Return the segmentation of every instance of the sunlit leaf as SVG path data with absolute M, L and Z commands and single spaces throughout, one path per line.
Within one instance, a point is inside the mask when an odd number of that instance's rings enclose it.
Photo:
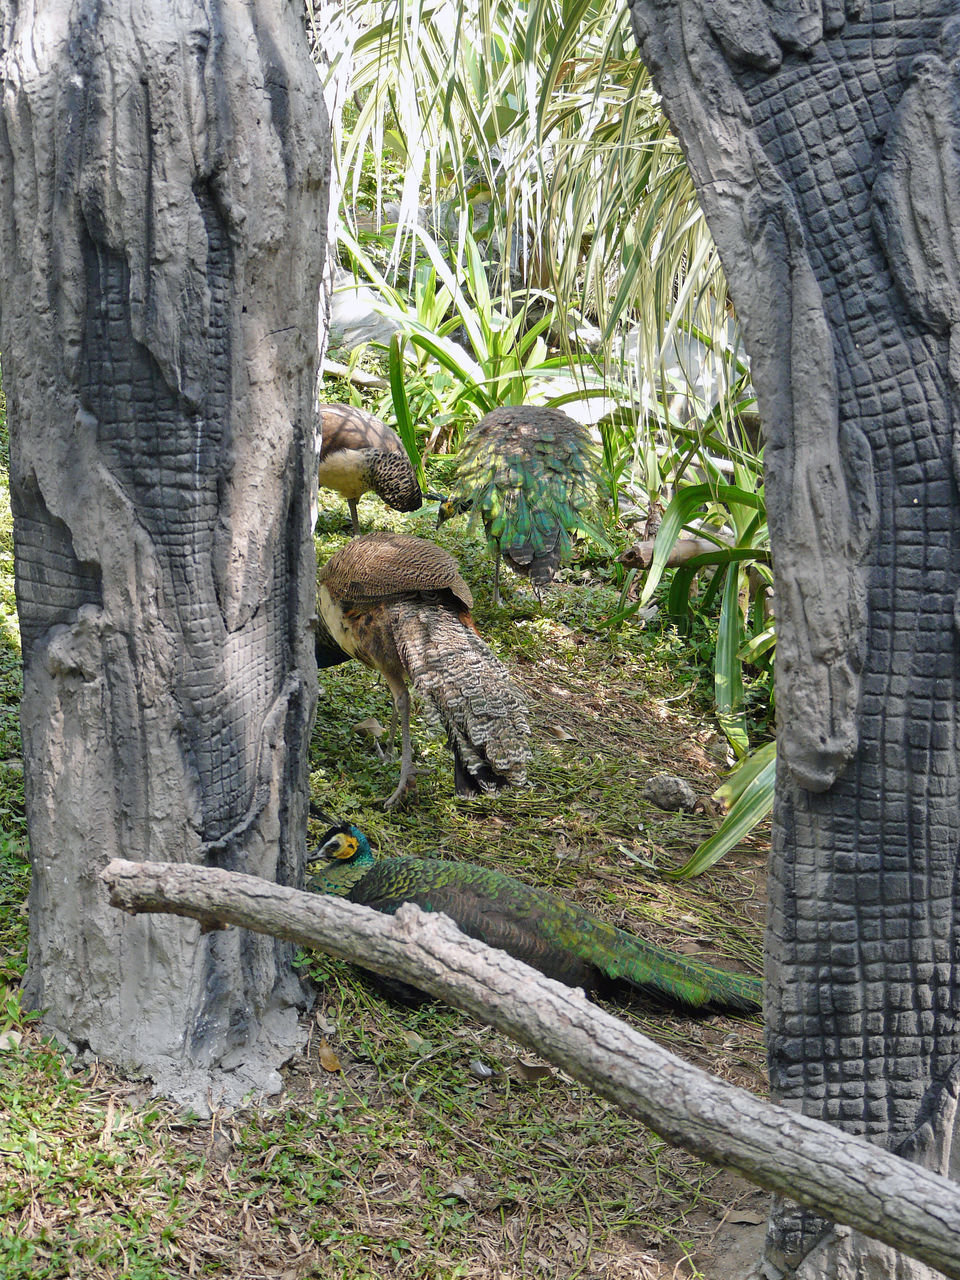
M 739 767 L 749 779 L 717 831 L 699 846 L 690 859 L 681 868 L 663 873 L 672 879 L 687 879 L 706 870 L 732 849 L 760 822 L 770 813 L 773 802 L 776 766 L 773 744 L 767 744 Z

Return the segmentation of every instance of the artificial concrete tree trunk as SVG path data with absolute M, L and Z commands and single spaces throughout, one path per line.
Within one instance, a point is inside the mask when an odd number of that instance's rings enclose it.
M 631 0 L 641 50 L 686 152 L 741 318 L 766 432 L 766 491 L 778 596 L 778 771 L 767 940 L 769 1062 L 774 1098 L 950 1174 L 960 1056 L 958 586 L 960 582 L 960 346 L 953 328 L 960 317 L 960 21 L 955 0 Z M 937 1273 L 782 1202 L 772 1216 L 762 1275 L 835 1280 L 921 1280 Z
M 110 908 L 97 873 L 114 854 L 224 866 L 292 884 L 298 879 L 305 840 L 306 748 L 316 695 L 312 639 L 315 564 L 309 516 L 317 345 L 317 295 L 325 243 L 330 142 L 320 86 L 306 47 L 301 8 L 291 0 L 1 0 L 3 108 L 0 130 L 0 338 L 11 441 L 11 490 L 24 669 L 22 719 L 32 872 L 27 1000 L 60 1038 L 125 1067 L 152 1074 L 165 1091 L 201 1102 L 276 1087 L 275 1069 L 296 1042 L 296 1006 L 302 1001 L 288 946 L 241 932 L 205 934 L 180 919 L 127 919 Z

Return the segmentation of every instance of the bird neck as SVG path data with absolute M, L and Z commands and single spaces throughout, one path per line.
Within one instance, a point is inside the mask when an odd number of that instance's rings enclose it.
M 310 891 L 345 897 L 375 864 L 375 858 L 366 836 L 358 828 L 348 825 L 332 829 L 317 851 L 318 855 L 316 860 L 308 864 L 306 882 L 307 887 Z
M 332 862 L 307 877 L 307 886 L 310 891 L 336 896 L 347 896 L 352 888 L 367 874 L 374 862 L 372 855 L 368 860 L 359 861 L 353 860 L 344 863 Z

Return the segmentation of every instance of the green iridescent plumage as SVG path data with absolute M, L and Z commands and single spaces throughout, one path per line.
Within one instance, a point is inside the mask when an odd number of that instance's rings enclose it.
M 438 511 L 438 523 L 469 510 L 481 519 L 490 548 L 495 557 L 494 604 L 499 603 L 499 557 L 538 587 L 550 584 L 560 563 L 571 555 L 573 533 L 592 526 L 592 498 L 598 467 L 597 452 L 586 429 L 561 411 L 540 406 L 503 406 L 487 414 L 466 436 L 459 455 L 457 477 L 458 494 L 443 501 Z
M 414 902 L 424 910 L 445 912 L 468 935 L 504 951 L 560 981 L 592 991 L 608 980 L 627 983 L 692 1008 L 712 1006 L 752 1012 L 761 1006 L 762 980 L 693 961 L 616 928 L 548 892 L 531 887 L 508 875 L 473 864 L 435 859 L 393 858 L 375 860 L 365 835 L 350 823 L 327 831 L 308 869 L 308 889 L 344 897 L 391 915 L 403 902 Z

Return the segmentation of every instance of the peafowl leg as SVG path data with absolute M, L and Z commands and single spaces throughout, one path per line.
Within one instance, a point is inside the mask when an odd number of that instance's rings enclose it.
M 499 590 L 499 577 L 501 554 L 499 542 L 497 543 L 495 553 L 494 576 L 493 595 L 492 602 L 494 607 L 499 607 L 501 602 Z
M 393 759 L 394 755 L 398 716 L 396 699 L 394 699 L 390 723 L 386 734 L 385 745 L 381 745 L 379 741 L 375 742 L 378 754 L 381 760 Z
M 399 714 L 401 729 L 401 773 L 396 789 L 385 802 L 384 807 L 390 809 L 396 807 L 415 783 L 416 774 L 413 767 L 410 725 L 410 695 L 405 685 L 401 685 L 399 689 L 393 689 L 395 707 L 394 728 L 397 713 Z
M 351 519 L 353 535 L 357 537 L 360 533 L 360 526 L 358 514 L 357 503 L 356 499 L 348 499 L 348 503 Z

